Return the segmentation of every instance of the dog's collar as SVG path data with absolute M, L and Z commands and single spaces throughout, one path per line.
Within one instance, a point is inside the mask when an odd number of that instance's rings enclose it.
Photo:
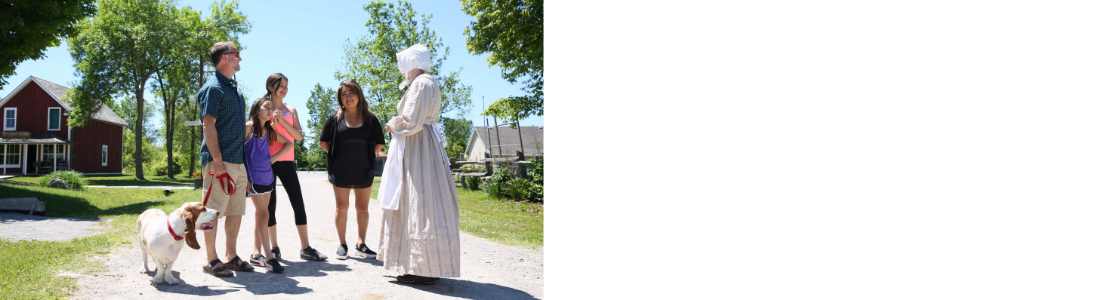
M 167 220 L 169 218 L 166 218 L 166 224 L 167 222 L 168 228 L 170 233 L 176 241 L 182 240 L 184 238 L 175 234 L 170 223 L 170 220 Z

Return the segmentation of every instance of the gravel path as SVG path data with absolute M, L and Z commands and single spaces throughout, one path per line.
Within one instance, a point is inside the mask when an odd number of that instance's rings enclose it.
M 90 275 L 62 274 L 77 277 L 82 289 L 72 297 L 79 299 L 137 299 L 161 294 L 174 298 L 193 298 L 225 295 L 235 298 L 295 299 L 303 296 L 312 299 L 543 299 L 543 251 L 503 245 L 463 233 L 461 237 L 461 278 L 443 278 L 430 286 L 401 284 L 393 278 L 399 274 L 384 270 L 379 260 L 350 257 L 345 261 L 334 258 L 338 244 L 333 217 L 335 209 L 332 189 L 325 174 L 300 172 L 299 176 L 305 198 L 311 245 L 330 258 L 325 262 L 303 261 L 296 255 L 300 249 L 291 207 L 281 186 L 277 213 L 280 245 L 283 252 L 285 273 L 271 274 L 259 269 L 254 272 L 238 272 L 236 277 L 217 278 L 202 272 L 201 266 L 205 263 L 205 250 L 195 250 L 184 247 L 173 269 L 173 274 L 183 282 L 175 286 L 166 285 L 150 286 L 149 281 L 154 273 L 144 273 L 141 268 L 140 250 L 129 246 L 115 249 L 105 258 L 99 258 L 107 267 L 106 272 Z M 253 246 L 254 207 L 249 200 L 238 240 L 238 251 L 246 260 Z M 373 248 L 378 244 L 382 212 L 376 199 L 371 201 L 367 245 Z M 349 212 L 347 241 L 355 244 L 355 216 L 353 207 Z M 220 227 L 216 250 L 224 257 L 225 250 L 224 231 Z
M 65 241 L 102 233 L 94 230 L 103 228 L 99 223 L 104 222 L 109 222 L 110 220 L 47 217 L 20 213 L 0 213 L 0 237 L 15 240 L 38 240 Z

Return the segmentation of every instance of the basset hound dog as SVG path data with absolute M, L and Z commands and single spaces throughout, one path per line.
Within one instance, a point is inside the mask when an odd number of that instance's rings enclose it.
M 139 234 L 138 239 L 142 254 L 144 272 L 148 273 L 147 262 L 150 255 L 156 266 L 156 273 L 151 281 L 152 285 L 167 283 L 171 285 L 179 284 L 179 280 L 172 275 L 171 270 L 173 265 L 185 243 L 193 249 L 201 249 L 196 237 L 196 223 L 199 229 L 206 230 L 214 229 L 211 223 L 217 219 L 219 212 L 213 209 L 208 209 L 202 204 L 198 202 L 189 202 L 174 211 L 170 216 L 158 209 L 148 209 L 139 216 L 137 221 Z

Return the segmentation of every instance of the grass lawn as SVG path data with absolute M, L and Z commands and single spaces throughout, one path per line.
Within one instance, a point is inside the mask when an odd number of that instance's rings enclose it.
M 0 239 L 0 257 L 6 257 L 0 263 L 0 294 L 3 298 L 32 299 L 67 297 L 76 289 L 76 278 L 57 275 L 62 271 L 83 274 L 90 274 L 104 270 L 102 264 L 89 258 L 95 256 L 105 256 L 111 249 L 122 246 L 133 247 L 136 217 L 146 209 L 157 208 L 169 213 L 184 203 L 199 198 L 199 190 L 178 190 L 172 195 L 167 197 L 158 189 L 127 189 L 101 188 L 77 191 L 0 184 L 0 195 L 7 197 L 34 197 L 46 203 L 48 215 L 54 217 L 67 217 L 109 219 L 114 221 L 105 224 L 102 234 L 68 241 L 15 241 Z
M 176 176 L 176 179 L 171 179 L 165 176 L 145 176 L 146 180 L 138 180 L 135 175 L 99 175 L 85 176 L 88 185 L 121 186 L 139 186 L 162 185 L 192 185 L 193 183 L 189 176 L 181 174 Z M 39 176 L 20 176 L 9 179 L 13 180 L 34 183 L 38 183 Z

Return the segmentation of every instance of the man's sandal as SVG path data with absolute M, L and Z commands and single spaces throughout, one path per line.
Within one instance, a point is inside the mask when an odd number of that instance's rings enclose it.
M 254 267 L 242 261 L 239 256 L 237 256 L 226 264 L 225 264 L 227 268 L 231 270 L 238 271 L 250 272 L 254 271 Z
M 215 259 L 208 264 L 210 265 L 203 265 L 203 272 L 217 277 L 229 277 L 234 276 L 234 273 L 227 269 L 227 267 L 219 259 Z M 222 266 L 216 266 L 220 264 Z

